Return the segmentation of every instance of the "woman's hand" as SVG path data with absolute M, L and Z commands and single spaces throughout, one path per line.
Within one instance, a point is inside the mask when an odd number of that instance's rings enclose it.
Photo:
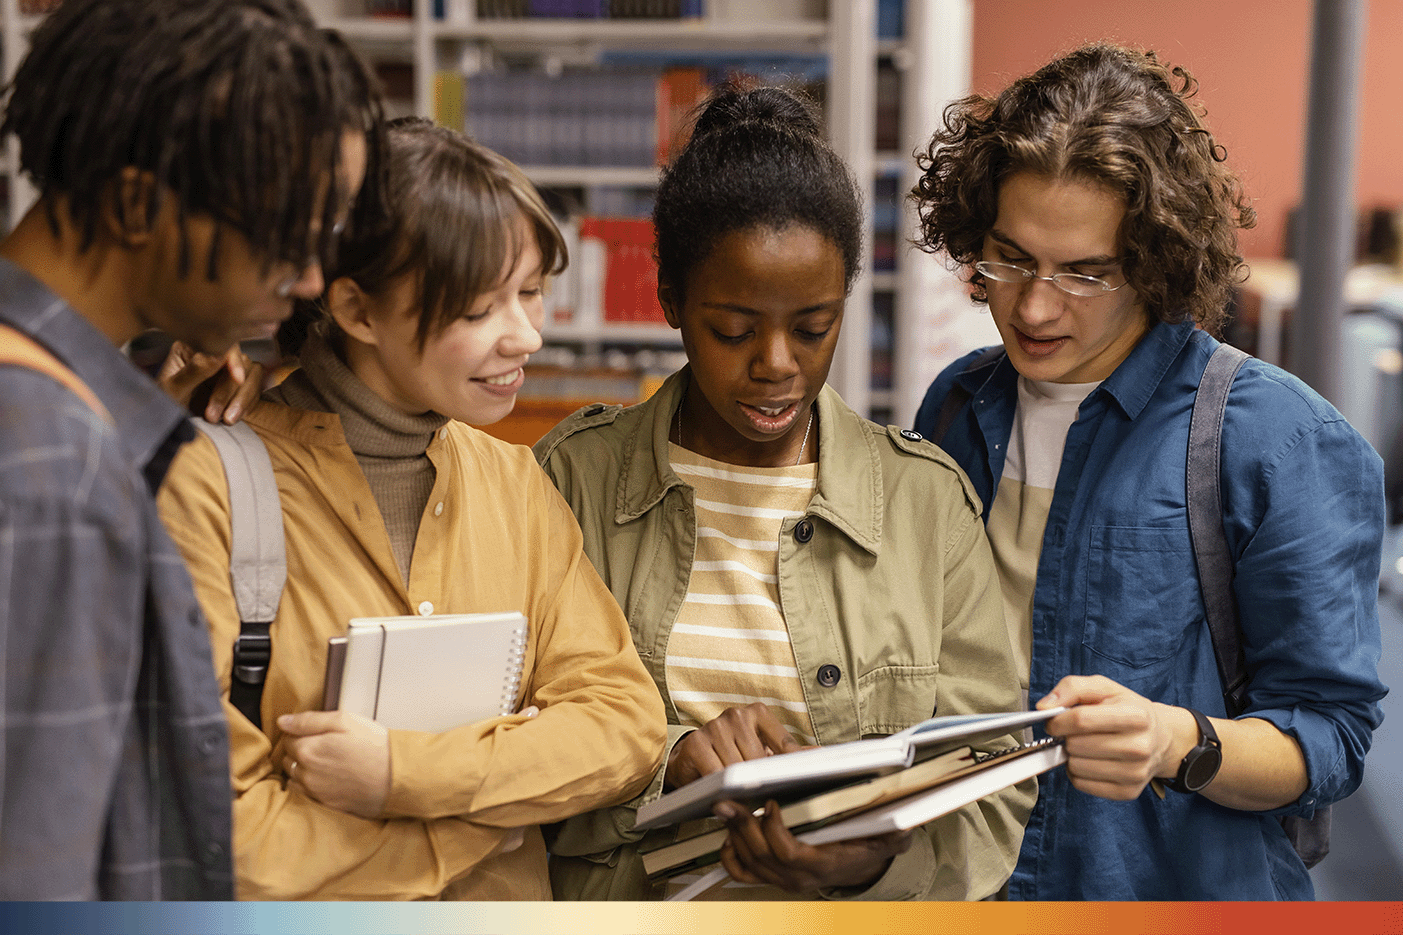
M 704 726 L 689 734 L 677 743 L 670 754 L 664 778 L 664 790 L 670 790 L 684 785 L 733 763 L 803 749 L 766 705 L 757 702 L 741 707 L 729 708 Z
M 204 402 L 198 413 L 211 423 L 234 424 L 262 392 L 263 367 L 249 358 L 235 344 L 225 355 L 219 356 L 198 352 L 182 342 L 175 341 L 156 376 L 158 384 L 180 405 L 190 407 L 193 400 Z M 208 401 L 203 400 L 204 393 L 208 391 Z
M 899 832 L 814 846 L 799 842 L 783 824 L 779 806 L 773 801 L 768 802 L 761 820 L 737 803 L 725 801 L 716 804 L 713 812 L 727 824 L 728 836 L 720 851 L 721 865 L 734 880 L 745 883 L 774 885 L 793 893 L 810 894 L 830 887 L 868 887 L 884 874 L 894 858 L 910 846 L 913 831 Z
M 290 780 L 306 794 L 324 805 L 368 819 L 381 818 L 390 789 L 391 773 L 388 731 L 382 725 L 360 715 L 339 711 L 309 711 L 278 718 L 278 726 L 286 734 L 284 768 Z

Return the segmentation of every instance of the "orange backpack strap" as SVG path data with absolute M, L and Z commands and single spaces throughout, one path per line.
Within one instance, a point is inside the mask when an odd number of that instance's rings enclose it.
M 112 420 L 106 408 L 87 384 L 45 348 L 26 334 L 12 327 L 0 323 L 0 365 L 8 364 L 25 367 L 45 374 L 75 394 L 95 412 L 108 422 Z

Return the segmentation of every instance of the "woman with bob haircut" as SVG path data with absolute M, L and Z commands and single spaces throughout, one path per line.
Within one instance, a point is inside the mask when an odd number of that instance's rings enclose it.
M 517 167 L 459 134 L 411 118 L 388 126 L 386 218 L 369 205 L 357 210 L 315 308 L 304 306 L 280 335 L 301 366 L 243 416 L 266 445 L 273 462 L 285 525 L 288 579 L 275 620 L 259 728 L 229 702 L 232 646 L 241 629 L 230 582 L 230 507 L 221 461 L 203 437 L 180 454 L 161 494 L 162 515 L 183 553 L 208 617 L 231 736 L 237 890 L 244 899 L 549 899 L 546 856 L 538 825 L 627 799 L 641 791 L 656 770 L 664 737 L 661 703 L 634 650 L 623 616 L 582 552 L 580 531 L 568 508 L 524 447 L 507 445 L 469 426 L 497 421 L 511 410 L 528 355 L 539 348 L 544 280 L 566 264 L 564 242 L 539 197 Z M 519 712 L 437 733 L 387 729 L 361 716 L 319 710 L 329 637 L 343 635 L 352 617 L 520 611 L 530 624 Z

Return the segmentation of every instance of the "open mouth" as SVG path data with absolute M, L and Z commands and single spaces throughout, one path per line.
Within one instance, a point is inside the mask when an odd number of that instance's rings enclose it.
M 505 395 L 510 395 L 516 393 L 524 382 L 524 372 L 522 368 L 518 368 L 508 373 L 491 377 L 475 378 L 471 381 L 477 383 L 490 392 Z
M 799 401 L 774 405 L 763 405 L 744 403 L 739 404 L 741 411 L 756 429 L 766 434 L 772 434 L 785 431 L 792 425 L 798 414 Z

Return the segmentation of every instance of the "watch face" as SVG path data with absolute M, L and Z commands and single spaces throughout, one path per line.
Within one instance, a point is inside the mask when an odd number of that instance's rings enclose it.
M 1197 755 L 1187 765 L 1184 775 L 1184 785 L 1188 790 L 1196 792 L 1204 787 L 1214 778 L 1220 767 L 1222 758 L 1220 750 L 1211 746 L 1204 746 L 1197 750 Z

